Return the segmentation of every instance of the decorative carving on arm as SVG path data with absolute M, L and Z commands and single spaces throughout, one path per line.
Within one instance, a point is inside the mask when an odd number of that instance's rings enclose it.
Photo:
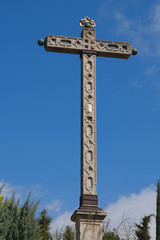
M 83 49 L 83 39 L 81 38 L 68 37 L 52 35 L 47 35 L 45 47 L 46 51 L 58 52 L 65 53 L 80 54 L 80 53 Z
M 132 52 L 132 48 L 130 43 L 120 42 L 110 41 L 96 40 L 96 44 L 95 49 L 97 53 L 97 56 L 112 57 L 124 58 L 128 59 L 131 56 Z
M 132 48 L 130 43 L 121 42 L 107 41 L 99 40 L 95 40 L 93 32 L 96 29 L 84 28 L 83 31 L 83 38 L 65 37 L 64 36 L 48 35 L 45 41 L 45 47 L 46 51 L 58 52 L 65 53 L 79 54 L 83 51 L 95 51 L 96 55 L 99 56 L 109 57 L 122 58 L 128 59 L 131 56 L 132 52 Z

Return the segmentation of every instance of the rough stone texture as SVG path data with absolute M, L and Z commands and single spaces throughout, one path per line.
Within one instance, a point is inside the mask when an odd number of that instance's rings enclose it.
M 102 240 L 102 223 L 107 214 L 98 207 L 98 197 L 96 192 L 97 176 L 97 167 L 96 144 L 96 54 L 94 50 L 95 48 L 95 29 L 84 28 L 82 32 L 82 36 L 83 40 L 86 44 L 86 48 L 91 50 L 86 50 L 81 52 L 81 190 L 80 205 L 79 209 L 74 212 L 71 218 L 76 224 L 76 240 Z
M 81 59 L 81 196 L 85 194 L 88 195 L 96 195 L 97 173 L 97 169 L 96 162 L 97 164 L 96 151 L 96 55 L 82 52 Z M 95 44 L 95 29 L 83 28 L 82 35 L 84 40 L 89 46 L 94 48 Z
M 102 225 L 103 221 L 107 214 L 105 212 L 101 211 L 85 210 L 83 211 L 78 209 L 78 210 L 75 211 L 71 218 L 71 220 L 75 222 L 76 224 L 76 240 L 102 240 Z
M 83 209 L 88 209 L 92 208 L 93 209 L 97 209 L 98 207 L 98 196 L 96 195 L 89 195 L 83 194 L 82 196 L 81 194 L 80 201 L 80 208 Z
M 120 42 L 111 41 L 97 40 L 91 41 L 94 39 L 88 39 L 88 43 L 86 37 L 82 38 L 68 37 L 52 35 L 47 35 L 46 39 L 45 40 L 45 47 L 46 51 L 55 52 L 67 53 L 76 54 L 81 54 L 82 51 L 89 50 L 89 51 L 93 50 L 95 51 L 97 56 L 107 57 L 116 58 L 120 58 L 127 59 L 131 56 L 132 52 L 132 47 L 130 43 Z M 88 28 L 83 28 L 86 30 L 88 29 L 88 36 L 93 34 L 93 30 L 95 30 L 95 29 Z

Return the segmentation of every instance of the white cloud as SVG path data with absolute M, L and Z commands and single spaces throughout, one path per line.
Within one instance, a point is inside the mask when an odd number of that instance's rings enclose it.
M 143 216 L 146 215 L 155 214 L 156 212 L 156 192 L 155 187 L 152 185 L 147 188 L 142 190 L 138 195 L 134 193 L 127 197 L 125 196 L 121 196 L 117 202 L 113 203 L 111 203 L 107 206 L 105 210 L 108 214 L 107 219 L 110 219 L 110 223 L 112 227 L 113 228 L 117 228 L 122 220 L 122 216 L 127 217 L 125 218 L 130 218 L 130 222 L 137 222 L 139 223 Z M 152 219 L 151 224 L 151 231 L 152 239 L 155 239 L 155 221 L 156 220 Z
M 21 190 L 22 190 L 21 186 L 13 186 L 9 183 L 2 180 L 0 182 L 0 187 L 4 185 L 4 187 L 2 189 L 1 196 L 3 196 L 7 198 L 10 198 L 11 197 L 14 192 L 17 199 L 20 198 L 21 198 L 22 194 L 21 196 Z
M 73 213 L 74 212 L 66 212 L 56 218 L 51 224 L 51 232 L 55 232 L 58 228 L 59 232 L 63 227 L 64 230 L 65 226 L 70 225 L 68 226 L 73 226 L 74 224 L 70 219 L 70 218 Z
M 145 71 L 145 76 L 146 74 L 147 78 L 145 81 L 146 83 L 148 82 L 153 89 L 154 87 L 154 90 L 158 92 L 158 96 L 159 95 L 160 87 L 160 81 L 159 74 L 157 74 L 158 69 L 154 66 L 154 65 L 150 67 Z
M 140 81 L 136 80 L 134 81 L 130 81 L 127 86 L 127 88 L 131 88 L 142 89 L 142 87 L 146 84 L 146 80 Z
M 62 205 L 60 201 L 61 200 L 56 199 L 46 205 L 46 209 L 51 212 L 59 212 L 60 210 L 61 205 Z
M 132 42 L 133 47 L 139 48 L 138 49 L 141 56 L 155 56 L 159 57 L 160 55 L 160 48 L 159 39 L 156 35 L 160 33 L 160 5 L 159 1 L 155 4 L 151 3 L 148 12 L 146 12 L 146 16 L 138 17 L 132 17 L 132 18 L 126 14 L 127 10 L 127 6 L 131 7 L 130 5 L 134 2 L 130 1 L 131 4 L 126 5 L 121 2 L 122 3 L 117 2 L 116 7 L 113 1 L 106 1 L 106 2 L 102 4 L 99 8 L 99 14 L 100 18 L 110 18 L 115 27 L 111 27 L 117 35 L 121 35 L 125 36 L 128 40 Z M 125 5 L 126 7 L 123 6 Z
M 152 66 L 148 68 L 145 73 L 147 77 L 148 75 L 148 77 L 154 75 L 156 70 L 155 66 Z
M 2 189 L 2 193 L 1 191 L 0 195 L 5 197 L 6 198 L 10 198 L 13 194 L 14 192 L 16 200 L 17 199 L 20 199 L 22 203 L 27 199 L 29 192 L 31 192 L 31 199 L 35 200 L 36 201 L 40 200 L 42 196 L 42 193 L 44 193 L 44 191 L 42 191 L 41 186 L 39 184 L 31 186 L 29 189 L 25 186 L 17 185 L 15 186 L 8 182 L 3 181 L 5 180 L 0 180 L 0 188 L 3 184 L 5 186 Z
M 158 33 L 160 33 L 160 3 L 159 3 L 154 6 L 153 17 L 152 31 Z
M 106 218 L 106 221 L 110 220 L 110 229 L 113 229 L 118 227 L 121 222 L 123 216 L 123 219 L 127 219 L 126 223 L 128 224 L 122 226 L 119 230 L 119 234 L 120 232 L 122 233 L 121 229 L 124 231 L 124 228 L 127 228 L 130 230 L 135 229 L 135 227 L 134 223 L 140 223 L 141 219 L 146 215 L 155 214 L 156 212 L 156 190 L 155 186 L 152 185 L 147 188 L 143 189 L 140 193 L 136 194 L 134 193 L 129 196 L 121 196 L 116 202 L 108 204 L 108 205 L 105 210 L 108 214 Z M 73 213 L 74 212 L 65 212 L 58 217 L 52 222 L 51 227 L 51 232 L 55 232 L 58 228 L 59 231 L 67 225 L 73 226 L 74 224 L 75 223 L 71 222 L 70 218 Z M 150 229 L 151 239 L 154 240 L 155 238 L 155 218 L 151 219 Z M 127 231 L 129 230 L 125 229 Z
M 112 17 L 113 13 L 112 2 L 109 0 L 100 5 L 99 9 L 98 10 L 99 16 L 102 17 L 108 18 Z
M 159 81 L 156 77 L 155 79 L 156 72 L 156 68 L 153 64 L 153 66 L 148 67 L 144 73 L 145 75 L 143 80 L 136 79 L 132 81 L 129 81 L 128 84 L 124 86 L 122 90 L 117 93 L 120 94 L 124 91 L 125 91 L 129 89 L 135 89 L 139 90 L 144 89 L 142 88 L 146 85 L 150 85 L 148 86 L 154 87 L 154 89 L 159 89 Z
M 131 21 L 124 15 L 120 12 L 119 11 L 115 11 L 115 18 L 118 20 L 119 24 L 117 31 L 120 35 L 120 33 L 125 33 L 127 30 L 127 32 L 130 31 Z

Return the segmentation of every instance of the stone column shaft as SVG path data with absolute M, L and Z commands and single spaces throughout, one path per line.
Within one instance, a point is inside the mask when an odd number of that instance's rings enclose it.
M 80 207 L 75 211 L 70 219 L 76 223 L 76 240 L 102 240 L 102 225 L 103 221 L 107 214 L 103 212 L 101 208 L 98 208 L 98 198 L 96 190 L 97 178 L 97 165 L 96 142 L 96 50 L 95 29 L 87 28 L 83 28 L 82 33 L 83 45 L 86 50 L 81 51 L 81 188 Z
M 96 152 L 96 75 L 95 77 L 96 71 L 96 56 L 89 54 L 82 54 L 81 58 L 81 62 L 82 66 L 81 67 L 82 71 L 81 78 L 81 130 L 81 195 L 96 195 L 97 172 L 96 159 L 97 161 Z
M 80 206 L 87 207 L 94 205 L 98 207 L 98 199 L 96 190 L 97 178 L 97 167 L 96 144 L 96 62 L 95 41 L 95 29 L 88 28 L 84 28 L 82 32 L 83 43 L 86 49 L 85 51 L 82 51 L 81 58 L 81 189 Z M 87 49 L 93 49 L 91 50 L 87 51 Z

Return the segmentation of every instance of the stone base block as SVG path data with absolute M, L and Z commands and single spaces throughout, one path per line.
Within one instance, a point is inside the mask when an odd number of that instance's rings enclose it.
M 98 205 L 98 196 L 96 195 L 90 195 L 84 194 L 86 195 L 82 195 L 80 198 L 80 205 L 79 209 L 89 211 L 87 210 L 98 211 L 102 211 L 102 208 L 99 208 Z
M 79 209 L 75 211 L 71 217 L 71 220 L 75 222 L 76 224 L 76 240 L 102 240 L 102 225 L 103 221 L 107 214 L 107 213 L 100 210 L 94 211 L 96 210 L 85 210 Z

